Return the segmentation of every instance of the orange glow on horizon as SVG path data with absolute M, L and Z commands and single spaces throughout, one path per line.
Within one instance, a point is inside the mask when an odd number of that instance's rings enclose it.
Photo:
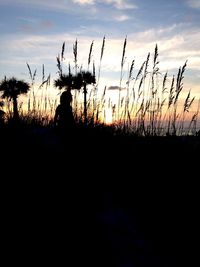
M 108 124 L 112 124 L 113 120 L 112 114 L 112 110 L 110 109 L 105 109 L 105 123 Z

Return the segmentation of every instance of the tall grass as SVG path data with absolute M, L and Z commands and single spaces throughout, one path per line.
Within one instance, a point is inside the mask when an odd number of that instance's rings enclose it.
M 106 85 L 102 91 L 101 95 L 98 95 L 103 57 L 106 48 L 105 44 L 106 40 L 104 35 L 99 56 L 98 68 L 92 60 L 93 54 L 93 50 L 95 43 L 93 40 L 89 46 L 89 50 L 87 64 L 87 68 L 84 70 L 82 62 L 78 63 L 78 40 L 73 45 L 73 64 L 68 63 L 67 68 L 65 68 L 65 41 L 62 45 L 61 52 L 57 57 L 57 73 L 59 77 L 66 75 L 82 75 L 83 78 L 86 73 L 96 76 L 96 82 L 90 83 L 84 82 L 85 86 L 81 86 L 78 90 L 73 90 L 73 110 L 75 119 L 77 123 L 85 122 L 94 126 L 94 127 L 100 123 L 106 124 L 107 114 L 107 109 L 112 110 L 112 125 L 115 129 L 119 129 L 127 133 L 142 136 L 150 136 L 173 135 L 196 134 L 199 129 L 198 123 L 200 119 L 199 117 L 200 101 L 191 96 L 191 90 L 187 91 L 184 88 L 184 76 L 187 65 L 187 60 L 183 65 L 179 67 L 177 73 L 170 77 L 167 72 L 162 75 L 159 65 L 159 53 L 157 43 L 152 54 L 148 53 L 146 58 L 138 69 L 135 68 L 136 62 L 135 58 L 129 63 L 126 57 L 127 37 L 124 40 L 122 52 L 121 62 L 119 62 L 120 72 L 118 92 L 118 104 L 113 103 L 112 100 L 107 98 L 108 87 Z M 54 90 L 58 92 L 56 88 L 52 88 L 51 75 L 46 76 L 44 66 L 42 64 L 42 78 L 40 82 L 36 82 L 37 70 L 32 71 L 30 66 L 27 62 L 27 66 L 30 79 L 31 89 L 29 93 L 26 108 L 20 108 L 21 115 L 29 121 L 36 119 L 46 125 L 52 121 L 57 104 L 57 96 L 54 100 L 49 90 Z M 12 114 L 12 110 L 8 101 L 6 108 L 8 114 Z M 192 114 L 191 109 L 197 101 L 196 109 Z M 129 66 L 126 74 L 125 69 L 125 60 Z M 125 77 L 128 77 L 125 81 L 126 87 L 121 87 Z M 64 69 L 68 69 L 68 73 L 64 74 Z M 185 98 L 182 97 L 185 93 Z
M 190 114 L 190 110 L 196 97 L 191 97 L 191 91 L 189 91 L 184 99 L 181 95 L 184 89 L 183 84 L 184 74 L 186 70 L 187 60 L 182 67 L 179 67 L 178 72 L 176 76 L 168 77 L 168 73 L 162 75 L 159 68 L 158 53 L 158 47 L 156 44 L 152 59 L 152 65 L 151 69 L 149 68 L 150 54 L 149 52 L 146 59 L 142 64 L 135 76 L 133 74 L 133 67 L 136 61 L 132 61 L 125 90 L 127 91 L 126 97 L 126 101 L 122 101 L 120 97 L 122 74 L 120 76 L 119 97 L 118 114 L 120 114 L 116 123 L 125 129 L 125 131 L 131 132 L 141 136 L 174 135 L 180 135 L 192 133 L 194 134 L 197 131 L 196 126 L 199 119 L 199 104 L 194 115 Z M 124 42 L 124 46 L 122 60 L 125 53 L 125 46 L 126 42 Z M 121 64 L 121 74 L 123 68 L 123 59 Z

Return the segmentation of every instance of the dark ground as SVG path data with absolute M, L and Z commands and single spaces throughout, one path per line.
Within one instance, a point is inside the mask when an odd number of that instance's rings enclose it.
M 100 130 L 94 131 L 80 129 L 71 135 L 64 135 L 52 129 L 1 129 L 1 152 L 2 228 L 2 235 L 5 235 L 3 245 L 8 264 L 11 260 L 21 265 L 38 264 L 44 264 L 77 266 L 81 265 L 94 266 L 177 266 L 185 265 L 192 266 L 193 260 L 198 266 L 199 250 L 199 161 L 200 141 L 199 137 L 155 137 L 143 138 L 119 136 L 112 136 L 109 131 L 104 132 Z

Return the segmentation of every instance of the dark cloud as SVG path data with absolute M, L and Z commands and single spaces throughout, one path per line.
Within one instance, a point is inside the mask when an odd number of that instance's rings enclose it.
M 108 87 L 108 90 L 119 90 L 120 87 L 118 86 L 112 86 Z
M 119 90 L 120 88 L 119 86 L 110 86 L 109 85 L 108 90 Z M 120 90 L 125 90 L 127 88 L 121 88 L 122 89 Z

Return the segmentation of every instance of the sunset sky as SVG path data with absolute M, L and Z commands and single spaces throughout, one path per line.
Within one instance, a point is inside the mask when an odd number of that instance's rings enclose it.
M 121 59 L 124 39 L 127 35 L 126 60 L 125 71 L 135 58 L 135 70 L 139 68 L 149 52 L 153 54 L 156 43 L 158 43 L 160 67 L 162 73 L 168 70 L 169 74 L 177 74 L 178 68 L 188 60 L 187 68 L 185 73 L 184 86 L 186 91 L 190 90 L 198 98 L 200 94 L 200 0 L 101 0 L 4 0 L 0 0 L 0 80 L 5 76 L 12 76 L 29 81 L 28 69 L 26 65 L 27 61 L 40 74 L 44 63 L 47 76 L 50 72 L 52 77 L 57 77 L 56 56 L 61 52 L 62 42 L 66 42 L 65 62 L 73 64 L 73 45 L 76 39 L 78 40 L 78 63 L 86 67 L 90 44 L 94 40 L 92 59 L 98 67 L 101 50 L 102 38 L 106 37 L 105 49 L 102 63 L 101 80 L 102 86 L 119 86 Z

